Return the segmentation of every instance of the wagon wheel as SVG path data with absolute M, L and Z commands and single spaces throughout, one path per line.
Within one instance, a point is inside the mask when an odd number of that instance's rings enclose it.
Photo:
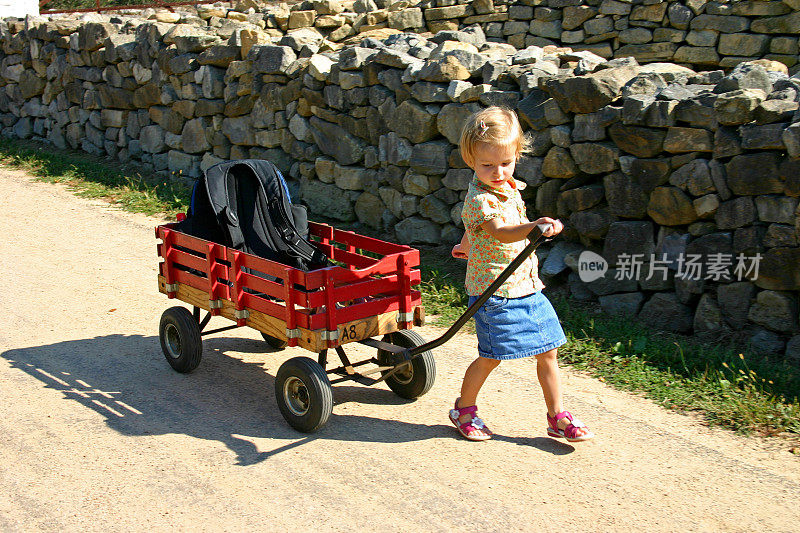
M 264 340 L 272 349 L 277 350 L 282 350 L 287 347 L 287 341 L 268 335 L 262 332 L 261 334 Z
M 410 361 L 402 368 L 386 379 L 387 386 L 399 396 L 410 400 L 426 394 L 434 384 L 436 373 L 436 365 L 431 351 L 425 351 Z M 383 341 L 406 348 L 411 348 L 419 346 L 425 343 L 425 339 L 415 332 L 410 330 L 401 330 L 384 336 Z M 398 356 L 390 352 L 379 349 L 377 358 L 380 366 L 393 366 L 401 361 Z M 383 376 L 390 371 L 383 371 Z
M 307 357 L 295 357 L 286 361 L 280 366 L 275 379 L 275 393 L 278 406 L 285 420 L 294 428 L 301 432 L 312 433 L 324 426 L 332 412 L 333 400 L 331 385 L 326 373 L 320 364 Z
M 199 324 L 190 311 L 183 307 L 176 306 L 168 309 L 162 314 L 159 327 L 159 337 L 162 350 L 170 366 L 178 372 L 185 373 L 191 372 L 200 364 L 202 356 L 202 343 Z

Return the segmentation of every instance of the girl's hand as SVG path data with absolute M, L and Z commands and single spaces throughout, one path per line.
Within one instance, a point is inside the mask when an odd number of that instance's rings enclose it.
M 461 240 L 458 244 L 454 245 L 451 251 L 451 255 L 455 258 L 459 259 L 468 260 L 469 253 L 470 247 L 470 242 L 466 231 L 462 236 Z
M 463 249 L 462 243 L 457 243 L 459 244 L 454 245 L 451 251 L 451 255 L 455 258 L 460 259 L 464 259 L 464 260 L 468 259 L 468 250 Z
M 552 237 L 560 233 L 564 228 L 563 223 L 557 219 L 553 219 L 549 217 L 542 217 L 533 222 L 537 225 L 542 224 L 550 224 L 550 227 L 546 231 L 542 232 L 545 237 Z

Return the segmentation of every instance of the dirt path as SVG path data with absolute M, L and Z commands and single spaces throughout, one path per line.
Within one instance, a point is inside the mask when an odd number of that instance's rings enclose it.
M 155 219 L 122 213 L 102 203 L 77 199 L 61 187 L 33 182 L 22 173 L 0 169 L 0 270 L 5 310 L 0 332 L 0 531 L 283 530 L 293 529 L 419 531 L 481 530 L 547 531 L 584 530 L 797 531 L 800 514 L 800 460 L 778 442 L 742 437 L 711 428 L 565 369 L 566 404 L 598 433 L 596 441 L 572 446 L 546 437 L 543 404 L 532 361 L 505 363 L 491 376 L 481 400 L 481 412 L 499 435 L 488 443 L 471 443 L 457 438 L 446 416 L 476 345 L 473 335 L 460 335 L 435 352 L 439 374 L 432 392 L 415 402 L 404 402 L 384 387 L 336 386 L 334 413 L 327 427 L 311 437 L 294 432 L 283 421 L 273 399 L 273 378 L 281 362 L 293 355 L 313 355 L 299 348 L 271 354 L 254 330 L 236 330 L 205 339 L 203 364 L 191 375 L 178 375 L 166 365 L 157 338 L 158 319 L 171 302 L 156 291 Z M 427 326 L 419 332 L 431 339 L 439 332 Z

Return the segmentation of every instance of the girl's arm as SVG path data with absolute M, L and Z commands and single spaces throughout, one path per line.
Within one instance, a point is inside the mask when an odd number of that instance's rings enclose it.
M 466 231 L 462 237 L 461 242 L 455 245 L 454 246 L 450 254 L 455 258 L 462 259 L 468 259 L 470 245 L 467 232 Z
M 510 243 L 524 240 L 533 228 L 540 224 L 551 224 L 550 228 L 544 232 L 544 237 L 551 237 L 556 235 L 563 230 L 563 225 L 559 220 L 548 217 L 542 217 L 535 221 L 517 225 L 504 225 L 500 218 L 495 218 L 485 221 L 480 227 L 494 238 L 503 243 Z

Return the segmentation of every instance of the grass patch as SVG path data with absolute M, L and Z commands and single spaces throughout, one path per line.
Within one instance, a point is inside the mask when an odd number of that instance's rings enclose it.
M 450 256 L 450 247 L 438 247 L 434 248 L 420 248 L 421 260 L 420 266 L 422 281 L 420 288 L 426 315 L 431 317 L 430 323 L 438 326 L 449 327 L 467 308 L 468 298 L 464 290 L 464 280 L 466 268 L 466 261 L 455 259 Z M 470 321 L 465 327 L 469 328 L 474 331 L 474 322 Z
M 0 164 L 28 172 L 40 181 L 55 183 L 65 183 L 76 195 L 86 198 L 104 199 L 129 211 L 151 215 L 161 215 L 173 219 L 178 212 L 184 212 L 188 206 L 190 191 L 188 187 L 169 181 L 157 181 L 141 170 L 134 167 L 117 164 L 109 160 L 84 153 L 56 149 L 37 143 L 4 138 L 0 138 Z
M 800 390 L 800 374 L 786 363 L 767 360 L 760 356 L 728 346 L 702 344 L 692 339 L 673 334 L 655 331 L 627 319 L 602 315 L 561 300 L 554 302 L 570 342 L 561 350 L 562 359 L 621 389 L 640 392 L 667 408 L 684 411 L 694 410 L 702 412 L 709 423 L 723 426 L 742 432 L 754 432 L 765 436 L 786 433 L 800 434 L 800 405 L 797 397 Z
M 724 426 L 740 432 L 764 435 L 800 435 L 800 372 L 782 362 L 771 361 L 747 352 L 741 353 L 733 347 L 704 345 L 692 339 L 649 329 L 630 320 L 603 315 L 591 307 L 557 298 L 554 303 L 570 342 L 560 350 L 563 361 L 583 370 L 618 388 L 641 393 L 668 409 L 702 412 L 709 423 Z M 172 217 L 188 208 L 189 188 L 167 182 L 153 182 L 141 171 L 79 152 L 57 150 L 50 146 L 9 139 L 0 139 L 0 165 L 24 170 L 42 181 L 65 183 L 80 196 L 105 199 L 130 211 Z M 434 324 L 448 327 L 467 309 L 467 298 L 463 286 L 466 262 L 451 258 L 448 247 L 420 247 L 423 303 Z M 358 227 L 360 233 L 375 233 Z M 346 225 L 333 222 L 344 230 Z

